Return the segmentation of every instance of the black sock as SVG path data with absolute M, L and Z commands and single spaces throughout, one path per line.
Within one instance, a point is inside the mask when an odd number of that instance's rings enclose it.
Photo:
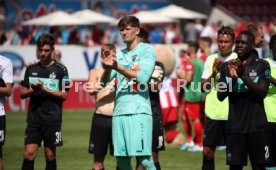
M 243 168 L 243 166 L 241 165 L 230 165 L 230 170 L 242 170 Z
M 214 163 L 214 159 L 209 159 L 205 157 L 203 159 L 203 163 L 202 170 L 214 170 L 215 168 Z
M 44 170 L 56 170 L 57 168 L 56 159 L 53 160 L 49 161 L 51 160 L 46 160 L 46 169 Z
M 161 170 L 161 167 L 159 162 L 160 161 L 154 163 L 154 164 L 156 168 L 156 170 Z
M 22 170 L 34 170 L 34 160 L 26 160 L 24 159 L 22 167 Z

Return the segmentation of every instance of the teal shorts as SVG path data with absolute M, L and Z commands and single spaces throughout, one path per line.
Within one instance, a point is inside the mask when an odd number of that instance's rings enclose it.
M 152 153 L 152 115 L 144 114 L 129 114 L 127 115 L 123 115 L 113 116 L 112 121 L 112 135 L 114 147 L 114 156 L 150 156 Z

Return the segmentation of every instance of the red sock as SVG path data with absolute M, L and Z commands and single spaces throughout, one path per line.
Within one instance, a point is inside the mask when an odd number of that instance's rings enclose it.
M 203 138 L 202 140 L 203 135 L 202 137 L 203 133 L 202 135 L 203 130 L 202 125 L 199 120 L 198 122 L 194 122 L 194 128 L 196 140 L 197 145 L 202 146 L 202 142 Z
M 171 143 L 177 135 L 179 133 L 176 129 L 174 130 L 166 130 L 165 133 L 166 137 L 166 141 L 167 143 Z

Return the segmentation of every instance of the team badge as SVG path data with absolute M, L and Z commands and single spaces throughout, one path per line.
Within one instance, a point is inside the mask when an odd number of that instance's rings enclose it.
M 55 73 L 54 72 L 50 74 L 49 77 L 51 79 L 55 79 L 56 77 Z

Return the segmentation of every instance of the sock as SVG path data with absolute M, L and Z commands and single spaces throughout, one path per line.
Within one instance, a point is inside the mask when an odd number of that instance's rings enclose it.
M 179 132 L 175 129 L 176 130 L 169 130 L 165 131 L 166 138 L 166 142 L 168 143 L 172 142 Z
M 194 128 L 196 140 L 197 145 L 202 146 L 202 142 L 203 138 L 202 140 L 203 135 L 202 137 L 203 133 L 202 135 L 203 130 L 202 126 L 200 122 L 195 122 L 193 123 L 194 127 Z
M 161 170 L 161 167 L 159 162 L 160 161 L 154 163 L 154 164 L 156 168 L 156 170 Z
M 203 163 L 202 170 L 214 170 L 215 168 L 214 163 L 214 159 L 209 159 L 205 157 L 203 159 Z
M 241 165 L 230 165 L 230 170 L 242 170 L 243 168 L 243 166 Z
M 22 167 L 22 170 L 34 170 L 34 160 L 26 160 L 24 159 Z
M 186 117 L 184 121 L 183 119 L 183 126 L 186 134 L 187 142 L 191 142 L 193 140 L 192 136 L 191 125 L 188 119 Z
M 121 170 L 132 170 L 131 161 L 131 157 L 116 157 L 117 165 L 118 169 Z
M 46 170 L 56 170 L 57 168 L 56 159 L 53 160 L 49 161 L 51 160 L 46 160 Z
M 156 170 L 156 169 L 155 165 L 151 156 L 138 156 L 138 161 L 139 159 L 140 165 L 141 163 L 144 169 L 145 170 Z

